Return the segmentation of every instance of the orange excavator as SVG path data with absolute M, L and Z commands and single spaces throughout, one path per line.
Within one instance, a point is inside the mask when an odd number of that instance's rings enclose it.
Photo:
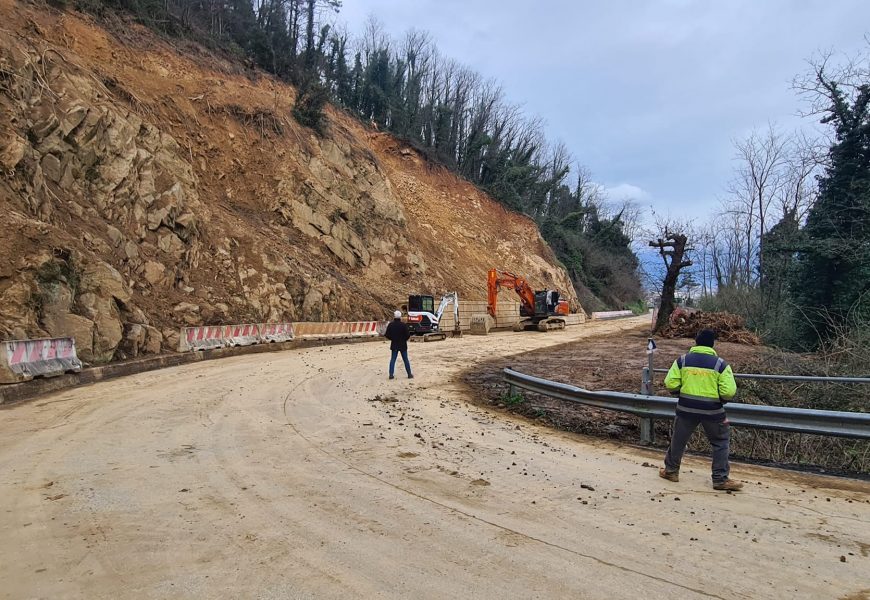
M 496 314 L 498 292 L 502 287 L 512 289 L 519 295 L 521 303 L 520 310 L 521 321 L 513 328 L 518 331 L 535 329 L 542 332 L 554 329 L 565 329 L 566 322 L 561 316 L 570 314 L 570 308 L 568 302 L 560 299 L 558 290 L 533 290 L 525 279 L 509 272 L 491 269 L 488 274 L 488 313 L 495 320 Z

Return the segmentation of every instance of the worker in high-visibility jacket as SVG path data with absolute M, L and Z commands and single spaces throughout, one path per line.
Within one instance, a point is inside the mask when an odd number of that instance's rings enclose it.
M 689 439 L 700 423 L 712 448 L 712 474 L 713 488 L 718 490 L 739 491 L 743 484 L 729 478 L 730 469 L 729 459 L 730 429 L 723 404 L 735 397 L 737 388 L 732 369 L 725 360 L 719 357 L 713 348 L 716 336 L 714 331 L 706 329 L 699 332 L 695 341 L 696 345 L 674 361 L 665 379 L 665 386 L 671 393 L 679 396 L 670 445 L 664 459 L 665 465 L 659 472 L 660 477 L 675 482 L 679 481 L 679 473 L 682 457 Z

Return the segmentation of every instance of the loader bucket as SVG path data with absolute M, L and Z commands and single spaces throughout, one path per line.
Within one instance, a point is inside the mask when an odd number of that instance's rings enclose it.
M 471 316 L 469 333 L 476 335 L 487 335 L 493 326 L 493 318 L 487 313 L 476 313 Z

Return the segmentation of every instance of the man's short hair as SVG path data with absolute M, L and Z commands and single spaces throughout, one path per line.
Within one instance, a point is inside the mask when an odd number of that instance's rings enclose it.
M 696 345 L 701 346 L 713 347 L 717 336 L 714 330 L 710 329 L 704 329 L 699 331 L 695 339 Z

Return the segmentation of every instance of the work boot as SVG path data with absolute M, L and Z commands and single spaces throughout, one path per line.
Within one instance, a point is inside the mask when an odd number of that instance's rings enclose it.
M 389 375 L 389 379 L 392 380 L 395 378 L 394 375 L 390 374 L 392 375 Z
M 414 377 L 414 375 L 412 374 L 408 374 L 408 379 L 413 379 Z
M 740 491 L 744 485 L 742 483 L 731 479 L 727 479 L 721 482 L 713 482 L 713 489 L 717 490 L 730 491 Z
M 660 468 L 659 473 L 660 477 L 669 481 L 675 482 L 679 482 L 679 471 L 668 471 L 664 468 Z

